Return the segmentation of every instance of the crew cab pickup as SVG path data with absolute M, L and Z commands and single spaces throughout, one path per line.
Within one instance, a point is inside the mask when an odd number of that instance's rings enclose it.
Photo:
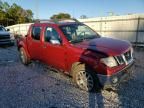
M 99 88 L 112 88 L 117 86 L 131 74 L 133 70 L 132 66 L 134 62 L 133 55 L 133 50 L 132 46 L 129 42 L 110 38 L 102 37 L 97 33 L 89 27 L 84 24 L 77 21 L 62 21 L 56 22 L 35 23 L 31 25 L 26 36 L 18 41 L 18 49 L 20 53 L 21 62 L 26 65 L 30 63 L 31 60 L 38 60 L 50 66 L 71 76 L 74 82 L 82 89 L 87 91 L 91 91 L 95 90 Z
M 0 25 L 0 45 L 14 45 L 14 35 L 8 32 L 9 30 L 10 29 L 6 30 L 3 26 Z

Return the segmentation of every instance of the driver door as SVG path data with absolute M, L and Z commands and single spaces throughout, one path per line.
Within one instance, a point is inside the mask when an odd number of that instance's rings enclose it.
M 52 66 L 56 68 L 64 70 L 65 68 L 65 50 L 62 44 L 60 36 L 56 29 L 56 28 L 51 27 L 47 27 L 45 28 L 44 37 L 43 52 L 44 56 L 43 57 L 43 61 L 47 64 Z

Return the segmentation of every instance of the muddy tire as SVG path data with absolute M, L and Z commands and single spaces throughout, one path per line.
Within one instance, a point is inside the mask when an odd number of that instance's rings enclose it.
M 83 64 L 79 64 L 79 65 L 72 67 L 72 74 L 73 80 L 77 85 L 79 88 L 85 91 L 93 92 L 94 91 L 99 91 L 100 87 L 99 89 L 99 85 L 96 74 L 89 68 L 88 68 Z
M 28 65 L 30 62 L 30 60 L 27 55 L 24 48 L 21 47 L 19 51 L 21 61 L 24 65 Z

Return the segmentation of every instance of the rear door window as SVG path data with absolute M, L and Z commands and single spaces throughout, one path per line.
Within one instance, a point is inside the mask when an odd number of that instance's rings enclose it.
M 40 40 L 41 28 L 42 27 L 33 27 L 32 30 L 32 38 L 35 40 Z

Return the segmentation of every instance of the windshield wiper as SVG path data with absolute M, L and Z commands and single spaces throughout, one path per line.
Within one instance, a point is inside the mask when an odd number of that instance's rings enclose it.
M 83 42 L 83 41 L 92 39 L 99 38 L 95 36 L 84 36 L 86 37 L 74 39 L 69 42 L 74 43 L 76 43 Z
M 87 36 L 89 37 L 84 37 L 84 40 L 87 40 L 97 38 L 96 36 Z
M 74 39 L 76 40 L 72 40 L 69 42 L 74 43 L 78 43 L 83 41 L 83 39 Z

